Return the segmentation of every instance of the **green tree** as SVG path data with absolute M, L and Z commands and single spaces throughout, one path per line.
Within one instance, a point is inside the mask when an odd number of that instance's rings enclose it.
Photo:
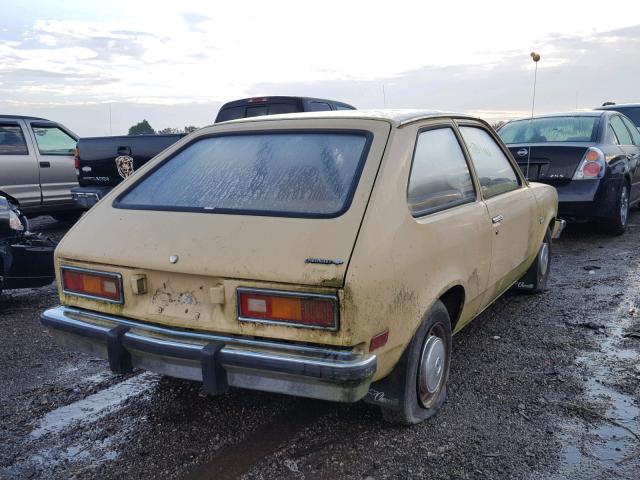
M 156 133 L 149 123 L 145 118 L 144 120 L 135 125 L 130 128 L 128 134 L 132 135 L 155 134 Z
M 158 131 L 157 134 L 163 135 L 164 134 L 177 134 L 182 133 L 182 131 L 176 128 L 168 127 Z
M 191 133 L 198 129 L 199 128 L 194 126 L 190 125 L 192 126 L 185 126 L 184 129 L 184 133 Z

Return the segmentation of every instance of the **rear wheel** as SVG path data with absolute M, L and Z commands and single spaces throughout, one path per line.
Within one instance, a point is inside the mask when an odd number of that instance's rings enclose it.
M 605 233 L 616 236 L 623 234 L 626 230 L 628 222 L 629 212 L 629 186 L 625 181 L 621 186 L 618 193 L 618 197 L 611 216 L 602 221 L 598 225 L 600 230 Z
M 451 325 L 448 312 L 442 301 L 437 301 L 427 315 L 404 353 L 405 358 L 400 361 L 403 371 L 398 372 L 402 378 L 404 394 L 402 403 L 399 409 L 382 408 L 383 417 L 390 422 L 408 425 L 418 423 L 436 414 L 443 404 L 446 398 L 446 384 L 448 379 L 451 353 Z

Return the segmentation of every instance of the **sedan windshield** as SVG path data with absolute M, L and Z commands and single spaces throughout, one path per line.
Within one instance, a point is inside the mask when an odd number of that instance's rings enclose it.
M 595 139 L 598 117 L 594 116 L 557 116 L 514 121 L 506 124 L 498 131 L 499 135 L 506 144 L 523 143 L 568 142 L 591 142 Z
M 115 205 L 120 208 L 199 211 L 302 217 L 329 217 L 338 215 L 349 207 L 367 151 L 369 134 L 362 132 L 298 132 L 285 133 L 258 133 L 214 136 L 197 140 L 158 166 L 126 192 Z

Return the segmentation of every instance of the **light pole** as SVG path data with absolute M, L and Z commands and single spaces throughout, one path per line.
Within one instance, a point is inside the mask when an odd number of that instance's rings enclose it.
M 541 57 L 539 53 L 531 52 L 530 55 L 535 64 L 534 75 L 533 87 L 532 102 L 530 122 L 530 127 L 532 122 L 534 113 L 535 103 L 536 88 L 537 78 L 537 71 L 538 63 Z M 529 146 L 528 151 L 527 165 L 526 174 L 526 179 L 529 180 L 529 170 L 531 151 L 531 146 Z

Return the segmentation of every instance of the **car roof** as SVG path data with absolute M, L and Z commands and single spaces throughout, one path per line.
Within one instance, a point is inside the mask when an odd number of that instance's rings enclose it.
M 535 115 L 532 117 L 523 117 L 511 120 L 507 123 L 518 121 L 528 120 L 532 118 L 535 119 L 547 118 L 562 117 L 599 117 L 611 112 L 590 110 L 588 111 L 583 111 L 561 112 L 545 114 Z
M 615 110 L 618 108 L 624 108 L 633 107 L 640 108 L 640 103 L 627 103 L 623 104 L 616 104 L 597 107 L 593 110 Z
M 9 119 L 9 120 L 13 119 L 28 120 L 49 121 L 51 121 L 43 118 L 31 116 L 13 115 L 0 115 L 0 119 Z
M 256 122 L 272 121 L 296 119 L 315 119 L 336 118 L 371 120 L 379 120 L 386 121 L 394 126 L 398 127 L 421 120 L 432 118 L 460 118 L 480 121 L 486 123 L 478 117 L 462 114 L 432 110 L 390 109 L 373 109 L 369 110 L 350 110 L 307 112 L 292 113 L 243 118 L 219 123 L 214 125 Z
M 221 109 L 238 106 L 242 106 L 246 104 L 258 105 L 266 103 L 271 103 L 291 101 L 307 100 L 310 101 L 325 102 L 334 104 L 347 106 L 351 108 L 356 108 L 351 105 L 340 101 L 313 97 L 295 96 L 258 96 L 254 97 L 251 97 L 230 101 L 223 104 L 220 108 Z M 257 100 L 262 100 L 259 102 L 254 102 Z

